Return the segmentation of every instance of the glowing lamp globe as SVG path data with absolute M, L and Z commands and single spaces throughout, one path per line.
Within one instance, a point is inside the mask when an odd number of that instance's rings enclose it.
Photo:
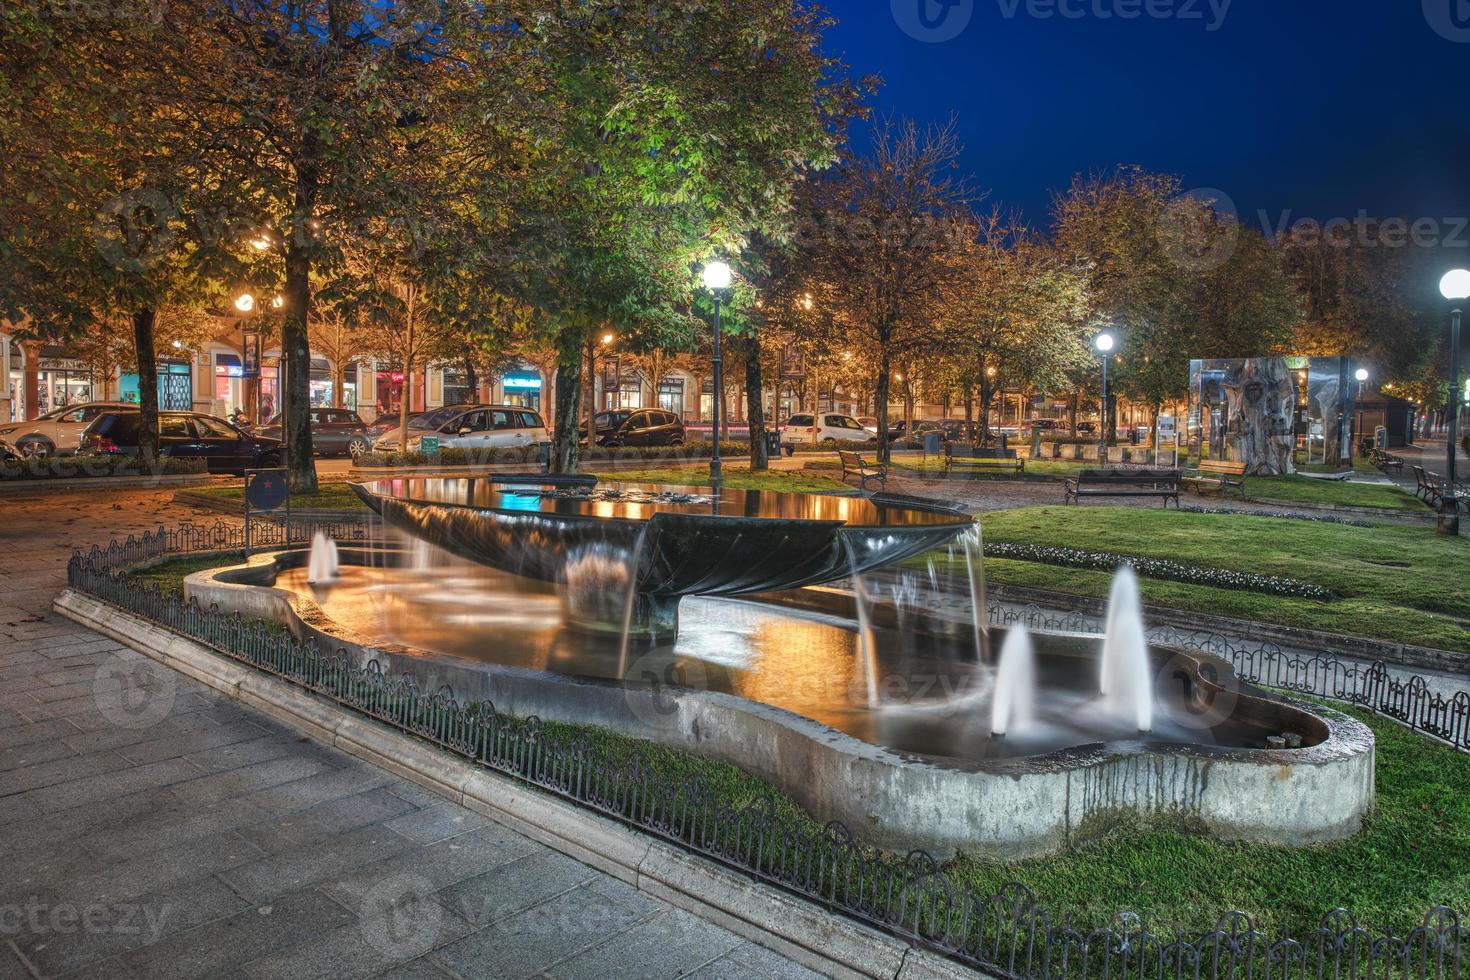
M 1356 379 L 1361 383 L 1366 382 L 1369 378 L 1369 372 L 1365 369 L 1359 368 L 1356 373 Z
M 1470 298 L 1470 270 L 1456 269 L 1446 274 L 1441 281 L 1440 288 L 1442 295 L 1448 300 L 1462 300 Z
M 716 261 L 709 264 L 705 267 L 703 274 L 704 285 L 711 290 L 719 290 L 728 288 L 732 281 L 732 272 L 729 266 L 723 262 Z
M 1095 347 L 1101 353 L 1105 354 L 1110 352 L 1116 347 L 1116 341 L 1112 334 L 1105 333 L 1098 336 L 1095 341 Z
M 254 309 L 255 301 L 253 295 L 246 293 L 236 298 L 234 304 L 237 310 L 242 313 L 249 313 Z

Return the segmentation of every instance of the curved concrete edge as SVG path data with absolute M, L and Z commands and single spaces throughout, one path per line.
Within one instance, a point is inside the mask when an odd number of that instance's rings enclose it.
M 871 977 L 929 980 L 972 978 L 982 974 L 739 873 L 443 751 L 272 676 L 232 661 L 204 645 L 69 588 L 53 602 L 54 611 L 344 752 L 400 776 L 670 904 L 697 915 L 828 976 L 848 978 Z

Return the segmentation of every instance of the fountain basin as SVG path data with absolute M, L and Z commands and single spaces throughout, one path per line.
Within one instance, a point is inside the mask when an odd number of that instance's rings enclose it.
M 928 734 L 927 704 L 916 696 L 910 715 L 883 711 L 859 719 L 852 709 L 810 712 L 792 691 L 804 682 L 796 676 L 729 684 L 723 664 L 692 659 L 685 650 L 657 644 L 641 647 L 621 679 L 590 674 L 617 656 L 588 650 L 585 639 L 561 639 L 548 603 L 547 645 L 512 663 L 504 629 L 482 622 L 483 642 L 434 650 L 356 632 L 351 623 L 352 602 L 341 605 L 349 622 L 334 619 L 339 593 L 319 593 L 304 584 L 303 552 L 256 556 L 245 566 L 190 576 L 186 591 L 203 603 L 284 622 L 298 635 L 344 651 L 361 665 L 376 659 L 388 674 L 411 674 L 424 691 L 448 685 L 461 700 L 491 700 L 504 712 L 600 726 L 730 762 L 783 789 L 820 819 L 843 821 L 861 840 L 896 851 L 921 846 L 942 857 L 961 851 L 1006 861 L 1051 853 L 1125 819 L 1226 838 L 1297 846 L 1341 839 L 1356 832 L 1373 799 L 1373 739 L 1366 727 L 1339 713 L 1291 701 L 1231 680 L 1228 665 L 1202 655 L 1163 649 L 1152 651 L 1170 714 L 1227 691 L 1229 715 L 1188 742 L 1175 731 L 1145 737 L 1126 732 L 1032 752 L 1016 739 L 1001 740 L 1016 755 L 943 755 Z M 688 616 L 687 643 L 699 646 L 707 618 L 735 644 L 734 624 L 772 615 L 770 655 L 799 646 L 803 631 L 852 631 L 853 624 L 814 612 L 720 600 L 698 600 Z M 1096 664 L 1099 638 L 1068 633 L 1039 638 L 1050 674 L 1071 675 L 1074 665 Z M 344 585 L 364 563 L 391 564 L 393 557 L 342 548 Z M 1302 749 L 1263 748 L 1266 732 L 1302 737 Z M 811 703 L 822 704 L 855 686 L 841 677 Z M 978 726 L 988 729 L 983 697 L 975 705 Z M 460 636 L 471 626 L 452 621 L 444 628 Z M 517 615 L 525 616 L 532 599 L 520 594 Z M 453 571 L 431 575 L 441 586 Z M 811 676 L 836 669 L 825 661 Z
M 964 511 L 899 496 L 849 497 L 733 490 L 716 493 L 628 483 L 585 489 L 539 483 L 509 484 L 500 479 L 438 479 L 384 480 L 352 488 L 389 525 L 468 560 L 526 578 L 563 585 L 571 624 L 587 631 L 669 639 L 677 634 L 679 600 L 689 595 L 738 596 L 802 587 L 889 565 L 947 544 L 975 523 Z M 625 565 L 628 554 L 636 557 L 631 582 Z M 608 603 L 607 594 L 628 595 L 627 602 Z

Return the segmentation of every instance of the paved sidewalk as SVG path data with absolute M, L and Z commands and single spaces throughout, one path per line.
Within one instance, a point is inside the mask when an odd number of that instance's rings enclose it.
M 164 492 L 64 493 L 6 500 L 0 506 L 0 547 L 8 559 L 0 574 L 0 980 L 39 976 L 128 977 L 606 977 L 797 978 L 816 974 L 398 778 L 299 736 L 279 723 L 49 612 L 72 548 L 192 518 L 212 522 L 218 517 L 171 506 Z

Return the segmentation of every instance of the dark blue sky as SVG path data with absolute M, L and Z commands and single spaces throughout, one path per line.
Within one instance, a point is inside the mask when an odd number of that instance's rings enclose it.
M 1073 174 L 1127 162 L 1181 175 L 1187 188 L 1219 188 L 1231 197 L 1243 219 L 1256 225 L 1258 208 L 1269 211 L 1269 220 L 1358 216 L 1453 219 L 1470 211 L 1470 0 L 1233 0 L 1217 30 L 1211 0 L 1131 0 L 1141 10 L 1148 1 L 1176 10 L 1192 7 L 1199 19 L 1100 19 L 1093 10 L 1118 11 L 1130 0 L 1059 0 L 1087 14 L 1079 19 L 1031 16 L 1051 0 L 964 0 L 949 16 L 971 19 L 958 38 L 922 44 L 898 25 L 897 16 L 916 26 L 920 2 L 941 33 L 960 21 L 939 21 L 942 0 L 827 0 L 827 7 L 842 23 L 829 34 L 828 49 L 848 61 L 856 73 L 875 72 L 885 79 L 874 108 L 938 122 L 955 113 L 966 146 L 965 165 L 996 202 L 1022 209 L 1033 222 L 1044 222 L 1050 190 L 1064 188 Z M 1449 20 L 1455 3 L 1460 21 Z

